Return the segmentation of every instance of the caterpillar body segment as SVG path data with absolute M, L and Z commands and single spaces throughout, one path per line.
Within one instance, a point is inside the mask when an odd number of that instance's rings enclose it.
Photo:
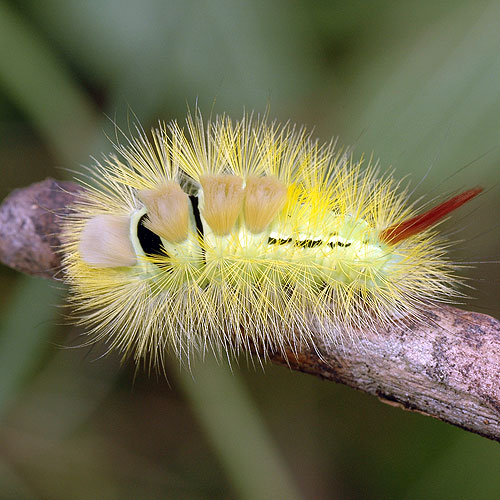
M 72 290 L 71 300 L 78 320 L 90 329 L 89 343 L 100 339 L 138 361 L 147 359 L 151 366 L 159 366 L 169 348 L 182 357 L 210 349 L 219 354 L 257 347 L 257 351 L 295 349 L 312 342 L 312 329 L 330 343 L 352 341 L 366 330 L 406 321 L 424 321 L 427 307 L 459 297 L 456 265 L 446 259 L 446 244 L 431 226 L 480 192 L 480 187 L 460 194 L 419 215 L 407 208 L 407 194 L 389 174 L 380 177 L 376 168 L 354 161 L 350 155 L 312 140 L 304 130 L 245 117 L 235 124 L 224 116 L 204 124 L 199 115 L 187 119 L 187 134 L 175 123 L 154 132 L 151 142 L 143 135 L 117 146 L 117 154 L 96 167 L 95 175 L 101 189 L 89 189 L 64 224 L 65 271 Z
M 188 235 L 188 227 L 189 209 L 188 196 L 182 189 L 179 184 L 173 182 L 169 182 L 154 189 L 142 190 L 138 192 L 138 197 L 145 204 L 147 220 L 145 226 L 154 233 L 173 243 L 179 243 L 185 240 Z

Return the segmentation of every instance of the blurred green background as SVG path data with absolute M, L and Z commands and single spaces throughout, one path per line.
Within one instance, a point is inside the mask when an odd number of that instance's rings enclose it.
M 123 126 L 130 108 L 147 128 L 158 120 L 182 119 L 197 99 L 202 111 L 226 112 L 237 119 L 244 109 L 263 111 L 269 104 L 271 117 L 308 125 L 324 141 L 338 135 L 340 143 L 354 145 L 356 154 L 375 155 L 384 167 L 394 166 L 398 178 L 411 173 L 416 196 L 431 196 L 480 183 L 491 188 L 474 207 L 467 207 L 444 228 L 461 240 L 452 257 L 465 261 L 498 260 L 500 233 L 498 226 L 500 165 L 500 3 L 495 1 L 341 1 L 145 0 L 60 0 L 0 2 L 0 199 L 13 189 L 47 177 L 68 178 L 94 155 L 112 149 L 104 135 L 114 129 L 109 117 Z M 143 373 L 96 349 L 65 349 L 79 344 L 79 332 L 64 324 L 63 285 L 27 278 L 0 267 L 0 498 L 86 499 L 227 498 L 395 499 L 410 498 L 500 498 L 500 448 L 497 444 L 421 415 L 406 413 L 350 389 L 271 365 L 254 368 L 243 360 L 231 370 L 210 360 L 193 365 L 192 375 L 172 360 L 167 369 L 169 381 Z M 467 271 L 474 298 L 465 306 L 498 316 L 499 265 L 483 264 Z

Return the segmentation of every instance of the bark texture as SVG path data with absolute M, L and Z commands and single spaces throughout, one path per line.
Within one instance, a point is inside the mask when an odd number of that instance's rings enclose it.
M 287 365 L 296 370 L 315 375 L 331 381 L 340 382 L 378 397 L 384 402 L 431 416 L 494 440 L 500 441 L 500 321 L 486 315 L 468 312 L 450 307 L 443 306 L 428 312 L 429 324 L 365 332 L 361 345 L 327 345 L 318 338 L 317 351 L 306 349 L 299 354 L 290 353 L 286 356 L 269 354 L 274 362 Z M 61 214 L 67 213 L 81 187 L 73 183 L 48 180 L 15 191 L 0 205 L 0 262 L 25 273 L 51 278 L 60 276 L 61 266 L 59 250 Z
M 5 199 L 0 207 L 0 262 L 15 269 L 28 274 L 50 278 L 57 276 L 61 269 L 61 256 L 58 250 L 60 246 L 60 225 L 63 215 L 67 214 L 77 193 L 83 189 L 75 183 L 50 179 L 14 191 Z

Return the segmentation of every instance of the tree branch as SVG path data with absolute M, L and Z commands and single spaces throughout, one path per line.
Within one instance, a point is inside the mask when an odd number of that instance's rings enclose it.
M 305 349 L 298 354 L 290 353 L 285 357 L 270 353 L 271 360 L 279 364 L 285 364 L 294 369 L 353 387 L 378 397 L 384 402 L 431 416 L 494 440 L 500 441 L 500 321 L 485 315 L 463 311 L 452 307 L 443 306 L 429 311 L 429 324 L 365 332 L 361 344 L 327 345 L 317 337 L 317 351 Z M 73 183 L 48 180 L 15 191 L 0 205 L 0 261 L 13 268 L 32 275 L 54 278 L 62 271 L 59 252 L 61 215 L 66 214 L 76 195 L 82 188 Z

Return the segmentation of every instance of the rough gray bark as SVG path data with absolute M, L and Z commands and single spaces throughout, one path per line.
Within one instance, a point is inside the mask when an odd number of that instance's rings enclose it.
M 500 441 L 500 321 L 485 315 L 463 311 L 455 308 L 443 306 L 428 312 L 429 324 L 382 330 L 377 332 L 365 332 L 361 347 L 347 344 L 342 346 L 326 345 L 318 338 L 316 351 L 306 349 L 297 355 L 290 352 L 286 358 L 280 355 L 269 354 L 274 362 L 287 365 L 294 369 L 333 381 L 340 382 L 378 397 L 385 402 L 434 417 L 489 438 Z M 16 190 L 0 205 L 0 261 L 25 273 L 52 278 L 60 273 L 59 235 L 60 227 L 60 215 L 67 212 L 80 188 L 77 184 L 49 179 L 23 189 Z
M 0 207 L 0 261 L 8 266 L 25 273 L 48 278 L 53 278 L 60 271 L 61 259 L 58 250 L 60 243 L 59 235 L 62 216 L 67 214 L 76 194 L 83 189 L 73 182 L 57 181 L 50 178 L 25 188 L 15 190 L 5 199 Z

